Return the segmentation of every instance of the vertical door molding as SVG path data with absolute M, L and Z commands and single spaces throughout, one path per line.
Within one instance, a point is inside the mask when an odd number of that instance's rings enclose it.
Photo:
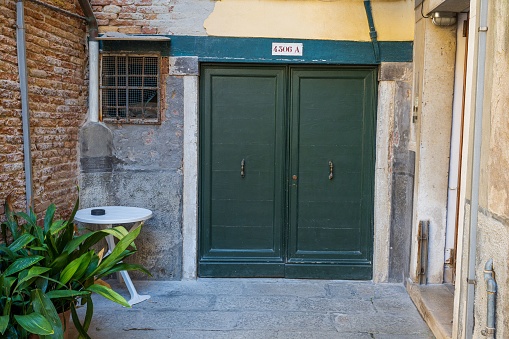
M 184 125 L 183 156 L 183 200 L 182 231 L 183 247 L 182 278 L 186 280 L 197 279 L 197 255 L 198 233 L 198 126 L 198 59 L 195 57 L 184 57 L 182 58 L 173 58 L 170 71 L 177 72 L 181 68 L 187 73 L 184 77 Z
M 412 78 L 412 63 L 385 62 L 381 64 L 379 71 L 378 100 L 376 138 L 375 187 L 374 198 L 374 239 L 373 268 L 373 282 L 378 283 L 388 282 L 389 278 L 391 258 L 393 254 L 391 248 L 391 232 L 393 232 L 393 214 L 395 210 L 393 195 L 395 182 L 393 178 L 394 166 L 400 152 L 406 151 L 399 149 L 401 145 L 408 142 L 409 127 L 398 118 L 403 101 L 410 106 L 411 94 L 405 91 Z M 400 252 L 408 250 L 400 249 Z

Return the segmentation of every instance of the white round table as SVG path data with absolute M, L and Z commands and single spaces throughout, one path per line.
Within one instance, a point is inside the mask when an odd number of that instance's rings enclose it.
M 146 220 L 152 217 L 152 211 L 144 208 L 121 206 L 99 206 L 78 210 L 75 216 L 74 220 L 79 222 L 91 224 L 106 225 L 104 226 L 110 228 L 115 224 L 136 223 L 135 227 L 141 222 Z M 136 290 L 127 272 L 125 271 L 120 271 L 121 275 L 129 291 L 131 298 L 128 302 L 131 305 L 141 302 L 150 298 L 150 295 L 139 295 Z M 108 255 L 115 247 L 114 239 L 112 235 L 107 235 L 106 240 L 108 244 Z M 92 211 L 97 209 L 103 209 L 106 213 L 103 215 L 92 215 Z

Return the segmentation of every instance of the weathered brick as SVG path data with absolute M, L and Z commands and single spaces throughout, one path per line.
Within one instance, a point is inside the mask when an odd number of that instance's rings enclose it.
M 118 17 L 119 20 L 112 20 L 111 24 L 116 25 L 117 23 L 117 21 L 126 20 L 141 20 L 144 18 L 143 14 L 139 13 L 120 13 Z M 127 24 L 127 21 L 123 21 L 126 22 Z
M 149 20 L 154 20 L 158 19 L 158 15 L 156 14 L 144 14 L 144 19 L 148 21 Z M 144 26 L 147 23 L 143 23 Z
M 123 6 L 121 12 L 122 13 L 136 13 L 137 9 L 137 6 L 131 5 L 127 6 Z
M 110 26 L 101 26 L 98 28 L 99 32 L 100 33 L 113 32 L 117 32 L 119 31 L 119 27 L 108 25 Z
M 119 26 L 118 28 L 118 32 L 128 34 L 140 34 L 141 32 L 141 27 L 137 26 Z
M 133 5 L 136 2 L 133 0 L 112 0 L 111 4 L 121 6 Z
M 109 24 L 109 19 L 97 19 L 97 22 L 99 26 L 105 26 Z
M 103 13 L 116 13 L 114 14 L 121 12 L 121 7 L 119 6 L 112 5 L 108 5 L 103 7 Z
M 141 13 L 154 14 L 158 14 L 169 13 L 169 9 L 168 6 L 149 6 L 145 7 L 139 7 L 137 10 L 137 12 Z
M 97 6 L 102 5 L 100 6 L 109 5 L 111 2 L 111 0 L 92 0 L 91 3 L 93 6 Z
M 117 18 L 119 16 L 115 13 L 107 13 L 101 12 L 96 14 L 96 19 L 99 20 L 113 20 Z
M 147 26 L 143 26 L 142 29 L 142 33 L 145 34 L 156 34 L 158 33 L 158 29 L 155 27 Z
M 134 3 L 137 6 L 151 6 L 152 4 L 152 0 L 135 0 Z

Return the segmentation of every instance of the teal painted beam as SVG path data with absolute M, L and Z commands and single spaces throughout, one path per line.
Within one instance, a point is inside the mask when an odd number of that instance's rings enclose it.
M 413 41 L 380 41 L 380 61 L 376 60 L 373 51 L 372 42 L 289 39 L 217 37 L 207 36 L 186 36 L 170 35 L 171 42 L 125 41 L 102 41 L 102 47 L 104 51 L 125 51 L 148 52 L 159 51 L 164 56 L 197 56 L 202 62 L 235 62 L 258 63 L 283 63 L 328 64 L 375 65 L 381 62 L 412 62 Z M 303 43 L 303 56 L 282 56 L 272 55 L 272 42 L 281 43 Z

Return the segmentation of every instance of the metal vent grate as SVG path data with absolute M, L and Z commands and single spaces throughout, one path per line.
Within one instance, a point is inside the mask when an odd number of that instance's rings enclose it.
M 101 65 L 101 106 L 102 118 L 104 122 L 117 122 L 141 124 L 160 122 L 159 96 L 160 90 L 159 56 L 120 55 L 103 55 Z

